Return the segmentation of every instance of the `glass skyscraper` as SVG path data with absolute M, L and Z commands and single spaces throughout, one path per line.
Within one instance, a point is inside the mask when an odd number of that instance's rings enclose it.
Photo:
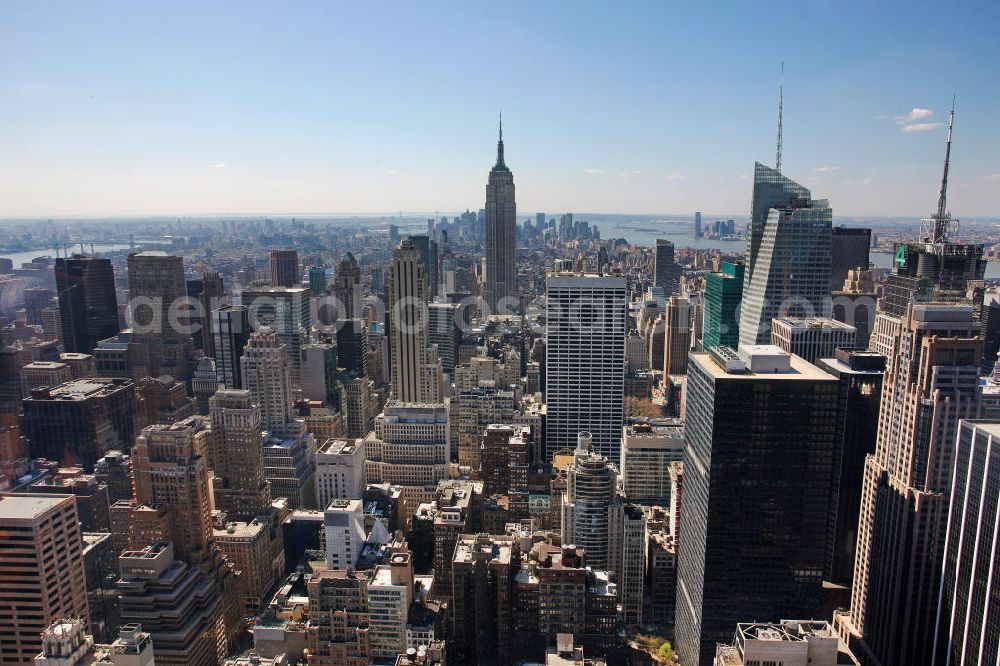
M 796 198 L 812 198 L 808 189 L 783 176 L 777 171 L 760 163 L 755 163 L 754 180 L 752 199 L 750 231 L 748 246 L 748 279 L 754 270 L 764 230 L 770 209 L 778 205 L 786 205 Z
M 738 354 L 726 346 L 690 354 L 687 382 L 683 498 L 677 565 L 676 651 L 684 664 L 712 664 L 717 644 L 731 641 L 738 623 L 748 618 L 816 617 L 822 612 L 823 580 L 831 521 L 829 510 L 837 425 L 838 380 L 800 358 L 769 346 Z
M 832 302 L 830 293 L 832 210 L 827 200 L 813 200 L 808 190 L 763 165 L 756 164 L 751 224 L 750 273 L 745 283 L 740 322 L 740 344 L 768 344 L 770 340 L 770 321 L 777 316 L 831 316 Z
M 741 262 L 733 263 L 721 262 L 720 272 L 713 272 L 706 275 L 703 333 L 703 349 L 707 350 L 720 345 L 736 348 L 739 343 L 739 324 L 740 306 L 744 284 L 745 264 Z

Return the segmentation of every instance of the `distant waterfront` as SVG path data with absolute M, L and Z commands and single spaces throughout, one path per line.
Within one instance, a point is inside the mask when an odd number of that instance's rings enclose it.
M 11 259 L 15 268 L 20 268 L 22 264 L 29 263 L 34 259 L 40 257 L 48 257 L 54 260 L 56 256 L 57 248 L 42 249 L 0 254 L 0 257 Z M 97 244 L 95 243 L 93 247 L 96 254 L 118 250 L 128 249 L 130 244 Z M 59 255 L 63 256 L 64 251 L 68 251 L 71 255 L 74 252 L 79 252 L 79 245 L 66 248 L 58 248 Z M 86 253 L 90 253 L 91 249 L 90 244 L 85 244 Z

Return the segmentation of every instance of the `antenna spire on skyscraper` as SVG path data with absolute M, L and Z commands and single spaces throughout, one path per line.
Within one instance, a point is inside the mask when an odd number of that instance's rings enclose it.
M 945 157 L 938 206 L 933 218 L 933 242 L 947 242 L 950 230 L 951 219 L 947 209 L 947 190 L 950 162 L 950 155 L 955 107 L 955 97 L 953 94 L 953 102 L 950 114 Z
M 502 136 L 502 111 L 501 109 L 499 120 L 499 129 L 497 153 L 497 158 L 496 167 L 505 167 L 504 158 L 504 150 Z
M 775 169 L 779 174 L 781 171 L 782 147 L 782 126 L 783 104 L 783 74 L 784 64 L 782 60 L 781 65 L 781 74 L 779 86 L 779 101 L 777 122 L 776 155 Z

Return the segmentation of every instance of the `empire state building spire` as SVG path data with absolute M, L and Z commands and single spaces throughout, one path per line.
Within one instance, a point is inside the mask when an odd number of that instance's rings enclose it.
M 500 112 L 499 127 L 499 135 L 497 147 L 497 157 L 496 168 L 507 168 L 504 161 L 504 150 L 502 134 L 502 111 Z

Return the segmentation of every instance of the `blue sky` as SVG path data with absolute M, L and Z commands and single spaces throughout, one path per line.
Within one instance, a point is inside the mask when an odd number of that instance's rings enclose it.
M 503 107 L 507 163 L 514 169 L 519 210 L 746 214 L 753 160 L 773 163 L 778 64 L 785 60 L 784 172 L 831 200 L 836 215 L 927 215 L 935 206 L 945 133 L 952 92 L 958 95 L 950 208 L 957 216 L 1000 215 L 1000 3 L 994 2 L 620 2 L 147 2 L 0 2 L 0 216 L 450 211 L 483 206 L 485 179 L 495 155 L 497 111 Z M 901 131 L 913 124 L 934 126 L 923 131 Z

